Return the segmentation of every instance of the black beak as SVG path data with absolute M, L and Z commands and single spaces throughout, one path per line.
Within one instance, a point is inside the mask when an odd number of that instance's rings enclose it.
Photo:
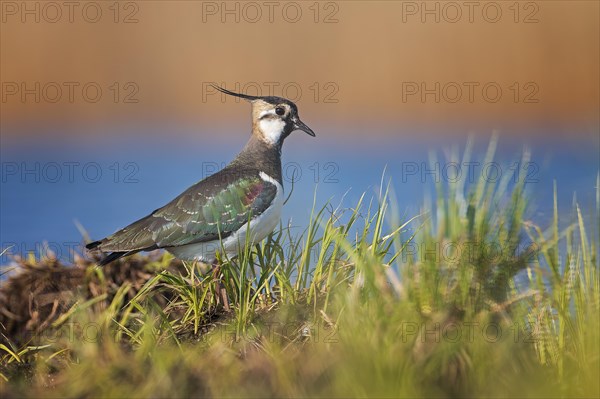
M 316 135 L 312 129 L 299 119 L 295 119 L 294 122 L 294 130 L 301 130 L 313 137 L 317 136 Z

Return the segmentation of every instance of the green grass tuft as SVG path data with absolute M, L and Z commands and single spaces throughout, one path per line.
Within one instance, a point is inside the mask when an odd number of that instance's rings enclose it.
M 247 245 L 235 259 L 223 259 L 222 282 L 232 309 L 226 312 L 218 301 L 216 276 L 201 269 L 201 265 L 175 262 L 169 255 L 130 258 L 101 270 L 87 259 L 67 268 L 50 259 L 20 261 L 22 272 L 6 281 L 1 288 L 0 393 L 11 396 L 66 397 L 169 397 L 209 396 L 274 397 L 457 397 L 599 397 L 600 285 L 597 230 L 600 223 L 600 191 L 596 192 L 598 206 L 587 215 L 575 204 L 571 226 L 559 227 L 555 188 L 554 216 L 549 226 L 542 227 L 527 219 L 528 193 L 523 180 L 508 176 L 496 183 L 482 179 L 468 186 L 462 181 L 437 185 L 435 200 L 410 220 L 399 217 L 391 184 L 383 184 L 377 198 L 370 199 L 365 195 L 351 208 L 314 205 L 308 228 L 297 236 L 284 224 L 259 245 Z M 452 152 L 449 161 L 468 162 L 471 156 L 471 142 L 463 154 Z M 497 141 L 491 141 L 484 162 L 493 161 Z M 37 292 L 33 305 L 24 306 L 30 292 Z M 44 281 L 61 282 L 42 289 Z M 59 296 L 66 288 L 71 296 Z

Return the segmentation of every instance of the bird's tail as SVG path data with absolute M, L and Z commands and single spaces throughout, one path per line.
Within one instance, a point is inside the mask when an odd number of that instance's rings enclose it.
M 85 246 L 87 250 L 93 250 L 97 248 L 101 243 L 101 241 L 96 241 L 89 243 Z
M 124 256 L 137 252 L 138 251 L 118 251 L 116 252 L 112 252 L 107 255 L 101 259 L 98 263 L 98 265 L 103 266 L 107 264 Z M 102 249 L 98 247 L 102 244 L 102 240 L 89 243 L 85 246 L 88 251 L 100 250 Z
M 98 265 L 103 266 L 126 255 L 132 254 L 132 252 L 112 252 L 98 262 Z

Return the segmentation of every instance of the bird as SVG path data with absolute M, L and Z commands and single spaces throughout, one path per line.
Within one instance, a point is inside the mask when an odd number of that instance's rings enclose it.
M 251 243 L 258 243 L 267 237 L 279 224 L 284 198 L 282 175 L 281 152 L 284 141 L 292 132 L 300 130 L 315 138 L 315 132 L 300 120 L 296 104 L 285 98 L 273 96 L 254 96 L 235 92 L 213 85 L 215 89 L 227 95 L 244 99 L 251 104 L 252 132 L 247 144 L 227 166 L 193 185 L 165 205 L 103 239 L 86 244 L 87 250 L 105 255 L 98 263 L 102 266 L 123 257 L 143 251 L 164 249 L 182 261 L 196 261 L 216 265 L 218 253 L 233 257 L 237 255 L 240 247 L 245 245 L 247 237 Z

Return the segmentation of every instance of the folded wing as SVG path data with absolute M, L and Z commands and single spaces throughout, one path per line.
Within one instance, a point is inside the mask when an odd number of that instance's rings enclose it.
M 191 187 L 168 204 L 106 238 L 88 245 L 88 249 L 96 248 L 104 252 L 117 252 L 127 254 L 149 249 L 175 247 L 195 243 L 223 239 L 229 236 L 266 210 L 271 204 L 277 193 L 277 187 L 272 183 L 261 179 L 258 173 L 243 178 L 220 173 L 204 180 Z

